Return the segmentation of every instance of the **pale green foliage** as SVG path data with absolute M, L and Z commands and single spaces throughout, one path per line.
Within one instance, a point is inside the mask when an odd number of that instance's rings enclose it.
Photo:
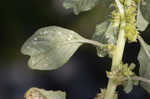
M 127 40 L 130 42 L 136 42 L 137 36 L 140 42 L 141 48 L 138 57 L 139 62 L 140 66 L 139 72 L 141 76 L 147 79 L 150 79 L 150 46 L 146 43 L 144 41 L 139 35 L 138 31 L 144 31 L 147 27 L 149 23 L 150 19 L 150 0 L 145 0 L 141 2 L 138 0 L 115 0 L 120 3 L 112 4 L 112 0 L 64 0 L 63 5 L 66 9 L 72 9 L 76 15 L 81 12 L 88 11 L 95 7 L 100 2 L 105 9 L 106 7 L 106 12 L 112 11 L 112 7 L 109 7 L 111 3 L 114 8 L 114 12 L 113 10 L 111 14 L 112 18 L 108 20 L 101 23 L 96 26 L 96 30 L 91 40 L 86 39 L 75 32 L 71 30 L 55 26 L 51 26 L 40 29 L 33 34 L 25 43 L 22 47 L 21 52 L 26 55 L 29 55 L 30 57 L 28 64 L 32 69 L 45 70 L 52 70 L 57 69 L 65 64 L 71 57 L 75 52 L 83 43 L 87 43 L 95 45 L 97 49 L 97 53 L 99 57 L 103 57 L 107 55 L 113 56 L 112 61 L 113 66 L 118 66 L 116 70 L 115 71 L 107 72 L 107 75 L 110 80 L 114 80 L 119 86 L 119 84 L 124 86 L 124 90 L 127 94 L 132 90 L 134 85 L 137 85 L 137 80 L 133 80 L 132 77 L 137 75 L 133 72 L 132 73 L 133 68 L 132 67 L 133 65 L 128 66 L 128 64 L 123 64 L 119 66 L 118 65 L 119 61 L 121 64 L 121 60 L 123 55 L 118 53 L 120 50 L 123 51 L 125 42 Z M 42 89 L 32 88 L 27 92 L 26 97 L 28 99 L 65 99 L 65 93 L 59 91 L 53 92 L 55 91 L 46 91 Z M 141 86 L 147 90 L 150 94 L 150 84 L 141 81 Z M 125 79 L 126 77 L 126 82 L 121 82 Z M 121 34 L 118 38 L 118 33 Z M 109 85 L 110 89 L 111 91 L 111 87 Z M 99 13 L 101 12 L 96 12 Z
M 69 9 L 73 9 L 74 14 L 78 15 L 80 12 L 88 11 L 95 7 L 96 5 L 101 4 L 102 4 L 102 7 L 103 5 L 106 9 L 107 7 L 106 11 L 111 8 L 109 8 L 109 7 L 112 2 L 112 0 L 64 0 L 63 4 L 64 8 Z
M 139 81 L 137 80 L 132 80 L 132 78 L 130 77 L 128 77 L 128 80 L 124 82 L 123 87 L 125 88 L 123 89 L 126 93 L 130 93 L 133 89 L 135 84 L 136 87 L 139 83 Z
M 124 85 L 124 90 L 126 93 L 130 93 L 132 91 L 133 87 L 133 83 L 131 78 L 129 76 L 128 80 Z
M 66 99 L 66 93 L 61 91 L 49 91 L 42 89 L 36 88 L 32 88 L 30 89 L 26 92 L 25 97 L 27 99 Z
M 142 0 L 141 6 L 141 10 L 142 14 L 146 20 L 150 21 L 150 0 Z
M 149 23 L 147 20 L 145 20 L 141 12 L 140 5 L 140 3 L 138 6 L 137 19 L 136 25 L 138 30 L 143 31 L 146 29 Z
M 94 6 L 95 8 L 95 6 L 98 2 L 98 0 L 65 0 L 63 4 L 63 6 L 67 9 L 68 9 L 72 8 L 74 12 L 76 15 L 80 13 L 81 12 L 91 10 Z
M 50 26 L 48 27 L 42 28 L 35 32 L 35 34 L 28 39 L 22 47 L 21 52 L 26 55 L 28 55 L 30 56 L 30 60 L 29 60 L 28 64 L 32 69 L 47 70 L 51 70 L 56 69 L 60 67 L 68 61 L 69 59 L 73 54 L 79 47 L 79 46 L 83 44 L 79 41 L 84 41 L 85 39 L 73 31 L 59 27 L 54 26 Z
M 140 67 L 139 71 L 140 75 L 141 76 L 145 78 L 150 79 L 150 46 L 146 43 L 144 41 L 140 36 L 139 38 L 139 42 L 140 40 L 141 47 L 138 57 L 138 59 L 140 63 Z M 145 89 L 150 93 L 150 84 L 143 82 L 141 82 L 141 86 Z
M 113 26 L 112 28 L 112 23 L 108 22 L 110 21 L 106 21 L 96 26 L 96 31 L 93 36 L 93 39 L 103 43 L 106 44 L 106 43 L 115 44 L 117 40 L 117 28 L 116 30 Z
M 111 25 L 113 24 L 108 21 L 104 21 L 103 23 L 99 24 L 96 26 L 96 30 L 93 36 L 93 39 L 100 42 L 104 44 L 115 44 L 117 40 L 117 28 L 115 28 Z M 97 53 L 99 57 L 105 57 L 103 56 L 107 55 L 107 51 L 106 47 L 97 47 Z

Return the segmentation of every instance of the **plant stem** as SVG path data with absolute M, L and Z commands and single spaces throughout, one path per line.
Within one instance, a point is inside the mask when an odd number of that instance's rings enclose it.
M 124 37 L 124 30 L 122 29 L 120 29 L 117 43 L 117 46 L 113 56 L 112 62 L 112 66 L 111 70 L 116 69 L 114 68 L 118 68 L 116 67 L 121 63 L 124 49 L 126 39 Z M 107 88 L 104 99 L 113 99 L 115 93 L 116 87 L 117 89 L 118 84 L 113 81 L 113 79 L 109 79 L 108 85 Z M 123 21 L 122 25 L 126 24 L 124 22 Z
M 116 3 L 119 9 L 121 15 L 121 19 L 119 33 L 117 43 L 116 48 L 113 55 L 112 60 L 112 65 L 111 70 L 114 70 L 122 61 L 123 54 L 126 40 L 125 37 L 125 33 L 124 28 L 126 24 L 125 20 L 124 19 L 124 10 L 119 0 L 116 0 Z M 114 99 L 114 94 L 115 96 L 116 89 L 118 85 L 113 79 L 109 79 L 109 80 L 106 92 L 104 98 L 105 99 Z
M 112 65 L 112 70 L 121 63 L 123 55 L 125 44 L 126 39 L 125 38 L 125 33 L 123 28 L 125 25 L 126 24 L 125 21 L 122 21 L 120 27 L 119 36 L 118 37 L 116 49 L 113 56 Z
M 150 84 L 150 80 L 142 77 L 136 76 L 131 78 L 134 80 L 139 80 L 144 82 Z
M 84 42 L 88 44 L 91 44 L 97 46 L 97 47 L 104 46 L 104 44 L 97 41 L 86 39 Z
M 97 41 L 88 39 L 83 39 L 85 40 L 77 40 L 73 41 L 73 40 L 69 42 L 72 43 L 85 43 L 93 45 L 97 47 L 105 46 L 106 45 Z

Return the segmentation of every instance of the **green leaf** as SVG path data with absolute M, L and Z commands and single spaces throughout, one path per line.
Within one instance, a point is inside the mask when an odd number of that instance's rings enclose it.
M 66 99 L 66 93 L 61 91 L 49 91 L 42 89 L 36 88 L 32 88 L 30 89 L 26 92 L 25 97 L 27 99 Z
M 103 47 L 99 46 L 101 47 L 96 47 L 97 53 L 98 56 L 100 57 L 104 57 L 109 54 L 108 53 L 108 52 L 106 47 L 104 45 Z
M 150 79 L 150 46 L 145 42 L 144 41 L 139 35 L 139 38 L 138 38 L 140 42 L 141 46 L 140 51 L 138 56 L 139 64 L 140 62 L 140 67 L 139 71 L 140 75 L 141 76 L 147 79 Z M 143 82 L 141 82 L 141 86 L 150 93 L 150 84 Z
M 147 20 L 145 20 L 141 12 L 140 7 L 140 3 L 138 6 L 137 19 L 137 24 L 136 22 L 137 28 L 138 30 L 143 31 L 146 29 L 149 23 Z
M 63 6 L 67 9 L 68 9 L 72 8 L 75 14 L 77 15 L 81 12 L 91 10 L 94 6 L 95 8 L 95 6 L 98 2 L 98 0 L 64 0 Z
M 124 90 L 127 94 L 131 92 L 133 88 L 133 82 L 131 78 L 129 76 L 128 80 L 124 85 Z
M 115 28 L 111 25 L 113 24 L 108 21 L 106 21 L 96 26 L 96 31 L 93 36 L 94 41 L 95 40 L 103 43 L 106 44 L 106 43 L 115 44 L 117 40 L 117 28 Z
M 48 27 L 42 28 L 37 31 L 27 40 L 23 46 L 22 45 L 21 51 L 23 54 L 28 55 L 30 56 L 30 60 L 28 62 L 29 67 L 33 69 L 44 70 L 53 70 L 58 68 L 65 64 L 69 59 L 75 52 L 84 42 L 84 41 L 87 42 L 85 39 L 76 33 L 74 31 L 59 27 L 55 26 L 50 26 Z
M 93 36 L 93 39 L 100 42 L 104 44 L 115 44 L 117 40 L 117 34 L 118 36 L 117 32 L 117 28 L 112 27 L 112 23 L 108 22 L 110 21 L 106 21 L 96 26 L 96 31 Z M 107 53 L 107 52 L 105 47 L 97 47 L 97 52 L 99 57 L 103 57 L 108 54 Z
M 146 20 L 150 21 L 150 10 L 149 12 L 150 6 L 150 0 L 142 0 L 141 7 L 141 11 L 143 16 Z

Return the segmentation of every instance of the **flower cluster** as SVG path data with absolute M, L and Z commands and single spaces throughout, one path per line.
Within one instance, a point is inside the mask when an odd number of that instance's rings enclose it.
M 128 39 L 129 42 L 136 42 L 137 38 L 137 37 L 139 33 L 137 30 L 136 26 L 136 22 L 137 8 L 137 3 L 141 2 L 139 1 L 141 0 L 120 0 L 121 5 L 122 4 L 124 11 L 124 15 L 123 19 L 120 13 L 119 10 L 120 9 L 118 9 L 116 4 L 113 4 L 113 5 L 115 9 L 116 10 L 112 11 L 112 19 L 113 27 L 118 27 L 120 26 L 120 22 L 123 21 L 125 21 L 126 25 L 123 27 L 125 31 L 125 38 Z
M 131 65 L 121 63 L 118 67 L 117 65 L 117 68 L 116 68 L 110 72 L 107 71 L 106 73 L 108 77 L 108 78 L 113 79 L 116 83 L 121 84 L 122 84 L 125 79 L 132 76 L 135 76 L 135 74 L 132 70 L 134 69 L 135 65 L 136 64 L 129 64 Z
M 112 12 L 112 21 L 111 19 L 112 23 L 113 28 L 114 27 L 118 27 L 120 25 L 121 17 L 118 7 L 117 7 L 116 3 L 114 3 L 111 5 L 115 8 L 114 9 Z
M 124 31 L 125 29 L 125 36 L 129 41 L 130 42 L 136 42 L 138 34 L 140 33 L 137 31 L 136 24 L 137 6 L 138 1 L 136 0 L 125 0 L 124 5 L 125 13 L 125 17 L 126 25 Z

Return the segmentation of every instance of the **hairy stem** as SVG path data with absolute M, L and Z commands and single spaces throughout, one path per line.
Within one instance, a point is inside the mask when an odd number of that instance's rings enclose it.
M 137 80 L 142 81 L 146 83 L 150 84 L 150 80 L 142 77 L 136 76 L 131 78 L 134 80 Z
M 112 66 L 111 70 L 112 70 L 116 68 L 117 68 L 117 67 L 121 62 L 123 54 L 125 43 L 126 39 L 125 41 L 124 34 L 124 30 L 122 29 L 120 29 L 119 35 L 117 43 L 117 45 L 114 55 L 113 54 Z M 103 99 L 113 99 L 115 92 L 116 89 L 118 84 L 113 81 L 113 79 L 109 79 L 108 85 L 107 88 L 105 95 L 105 98 Z M 123 21 L 122 26 L 124 23 Z
M 99 47 L 104 46 L 106 45 L 97 41 L 88 39 L 83 39 L 85 40 L 77 40 L 73 41 L 73 40 L 69 42 L 72 43 L 84 43 L 93 45 Z
M 121 19 L 119 33 L 116 47 L 115 51 L 113 55 L 112 62 L 112 66 L 111 70 L 115 69 L 120 64 L 122 60 L 124 49 L 126 40 L 124 34 L 125 36 L 125 33 L 124 28 L 126 23 L 124 19 L 124 9 L 121 4 L 119 0 L 115 0 L 118 7 L 121 15 Z M 113 79 L 109 79 L 109 80 L 107 88 L 104 99 L 113 99 L 116 91 L 116 89 L 118 85 Z
M 98 47 L 103 46 L 105 45 L 97 41 L 87 39 L 85 40 L 86 42 L 85 43 L 94 45 Z

